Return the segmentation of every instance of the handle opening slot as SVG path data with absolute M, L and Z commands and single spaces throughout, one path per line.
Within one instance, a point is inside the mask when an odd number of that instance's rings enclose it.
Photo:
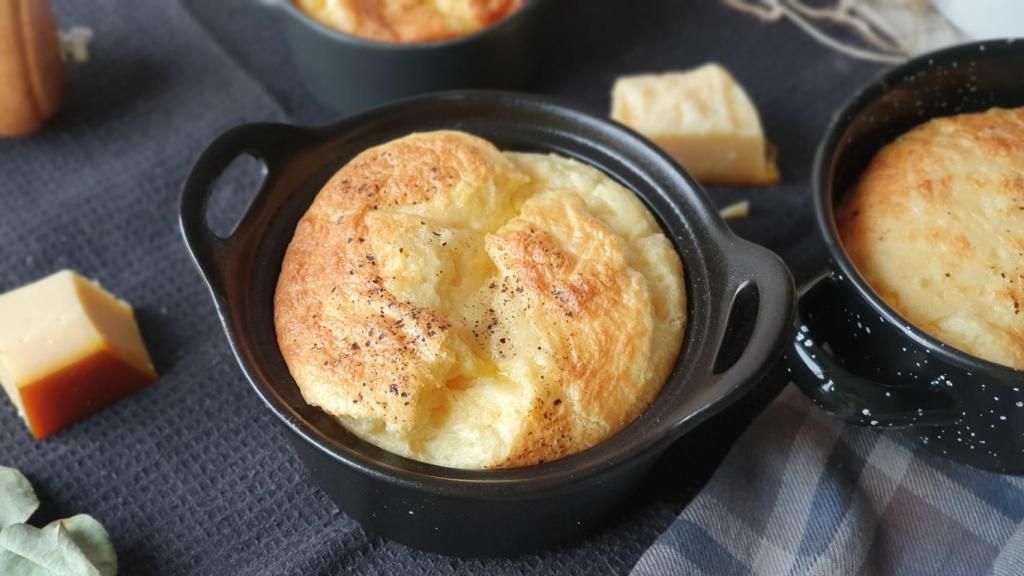
M 268 168 L 264 161 L 251 153 L 243 152 L 234 158 L 212 184 L 204 215 L 207 226 L 214 235 L 223 240 L 231 236 L 266 180 Z
M 752 283 L 746 283 L 735 293 L 724 332 L 714 364 L 713 374 L 718 375 L 723 373 L 733 366 L 741 357 L 749 342 L 758 318 L 760 294 L 756 284 Z

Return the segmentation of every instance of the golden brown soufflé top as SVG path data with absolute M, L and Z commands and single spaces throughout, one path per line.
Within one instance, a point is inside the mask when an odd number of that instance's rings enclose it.
M 325 25 L 345 33 L 368 39 L 387 42 L 408 43 L 444 40 L 474 33 L 494 24 L 510 15 L 521 7 L 525 0 L 293 0 L 294 4 L 307 15 Z
M 299 223 L 283 262 L 274 302 L 278 345 L 306 401 L 335 416 L 354 434 L 393 453 L 435 464 L 474 469 L 524 466 L 557 459 L 594 445 L 638 418 L 662 389 L 680 350 L 686 319 L 686 298 L 681 260 L 640 198 L 597 169 L 561 156 L 503 152 L 486 140 L 460 132 L 417 133 L 370 149 L 351 160 L 327 182 Z
M 837 222 L 844 247 L 860 273 L 880 297 L 914 325 L 947 344 L 977 357 L 1024 370 L 1024 158 L 1024 109 L 999 109 L 934 119 L 916 127 L 880 150 L 837 210 Z

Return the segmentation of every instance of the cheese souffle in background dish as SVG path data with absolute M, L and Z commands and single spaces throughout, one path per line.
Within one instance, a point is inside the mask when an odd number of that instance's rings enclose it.
M 843 246 L 859 272 L 880 297 L 913 324 L 942 341 L 977 357 L 1024 371 L 1024 241 L 1024 107 L 936 118 L 913 129 L 878 151 L 853 190 L 846 196 L 835 214 Z
M 325 25 L 350 35 L 377 41 L 402 43 L 435 41 L 448 39 L 475 33 L 502 20 L 520 8 L 525 0 L 293 0 L 297 7 L 312 18 Z
M 557 459 L 594 445 L 628 425 L 648 407 L 663 386 L 680 350 L 686 319 L 686 298 L 681 260 L 645 205 L 632 193 L 599 170 L 560 156 L 502 152 L 485 140 L 464 133 L 444 131 L 411 135 L 362 152 L 332 177 L 300 221 L 283 261 L 274 301 L 276 333 L 282 354 L 306 401 L 335 416 L 354 434 L 393 453 L 433 464 L 470 469 L 519 467 Z

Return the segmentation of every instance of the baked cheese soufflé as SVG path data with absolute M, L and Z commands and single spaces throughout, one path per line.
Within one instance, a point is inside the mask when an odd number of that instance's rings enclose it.
M 354 434 L 386 450 L 421 461 L 451 467 L 476 469 L 526 466 L 556 459 L 595 445 L 636 419 L 658 395 L 680 351 L 686 319 L 686 298 L 681 260 L 649 211 L 635 195 L 596 169 L 560 156 L 502 152 L 489 142 L 463 132 L 417 133 L 367 150 L 353 159 L 328 181 L 298 224 L 283 261 L 274 301 L 277 338 L 284 358 L 306 401 L 336 417 Z
M 525 0 L 293 0 L 296 7 L 313 19 L 329 27 L 351 35 L 378 41 L 405 43 L 443 40 L 475 33 L 502 20 L 520 8 Z
M 934 119 L 915 128 L 880 150 L 837 210 L 837 223 L 844 247 L 860 273 L 882 299 L 913 324 L 938 339 L 971 355 L 1018 369 L 1024 369 L 1024 243 L 1024 108 L 1004 109 Z

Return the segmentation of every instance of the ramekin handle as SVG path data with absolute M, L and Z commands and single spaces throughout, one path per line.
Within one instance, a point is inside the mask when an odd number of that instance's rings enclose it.
M 959 402 L 950 393 L 931 384 L 911 385 L 887 385 L 857 375 L 844 368 L 822 345 L 822 340 L 806 322 L 809 303 L 819 301 L 812 296 L 818 291 L 826 289 L 832 280 L 832 273 L 827 270 L 801 288 L 795 324 L 796 329 L 786 354 L 788 370 L 793 381 L 814 403 L 829 413 L 847 422 L 862 425 L 895 428 L 943 426 L 955 423 L 959 413 Z
M 737 238 L 728 266 L 729 274 L 727 292 L 733 296 L 719 323 L 722 329 L 710 390 L 710 402 L 725 406 L 734 397 L 744 393 L 756 384 L 780 355 L 793 318 L 795 291 L 793 279 L 784 262 L 773 252 L 759 245 Z M 720 368 L 728 353 L 727 347 L 731 342 L 727 330 L 750 320 L 736 317 L 742 313 L 740 302 L 746 292 L 751 299 L 756 293 L 756 312 L 746 342 L 733 361 Z
M 275 176 L 276 168 L 286 151 L 293 150 L 296 138 L 302 138 L 302 129 L 282 124 L 258 123 L 239 126 L 226 132 L 209 145 L 197 161 L 182 189 L 179 206 L 179 223 L 184 240 L 198 268 L 213 289 L 222 286 L 225 257 L 231 246 L 231 235 L 220 237 L 211 230 L 207 221 L 207 206 L 218 179 L 232 162 L 241 155 L 248 153 L 263 164 L 264 176 L 263 183 L 240 220 L 240 225 L 245 222 L 246 215 L 252 207 L 258 203 Z

